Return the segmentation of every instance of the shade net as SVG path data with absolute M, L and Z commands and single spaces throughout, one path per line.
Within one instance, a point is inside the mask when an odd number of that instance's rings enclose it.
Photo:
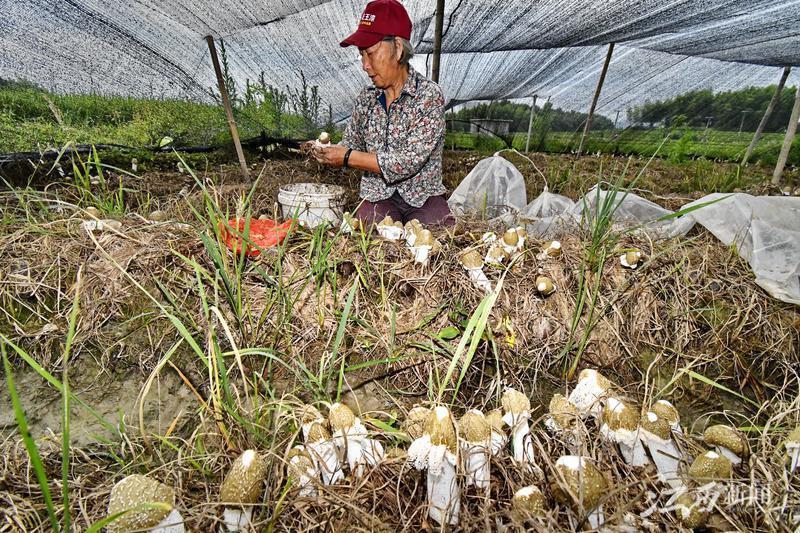
M 554 106 L 569 110 L 587 111 L 609 42 L 617 43 L 597 112 L 609 114 L 649 101 L 664 99 L 699 88 L 725 91 L 777 83 L 782 67 L 800 63 L 800 1 L 735 0 L 731 1 L 580 0 L 565 2 L 557 0 L 488 2 L 472 0 L 446 1 L 440 82 L 451 106 L 461 102 L 546 95 Z M 309 84 L 317 85 L 324 106 L 339 120 L 348 118 L 355 95 L 369 80 L 361 70 L 356 49 L 339 47 L 338 42 L 352 31 L 365 2 L 348 0 L 318 0 L 276 1 L 228 0 L 204 1 L 136 0 L 124 2 L 101 0 L 0 0 L 0 78 L 28 80 L 56 92 L 79 92 L 212 101 L 211 88 L 216 86 L 205 35 L 224 40 L 231 74 L 238 84 L 261 78 L 277 87 L 299 87 L 301 71 Z M 429 74 L 433 44 L 435 0 L 410 0 L 405 3 L 414 23 L 415 68 Z M 787 84 L 796 85 L 800 79 L 794 72 Z

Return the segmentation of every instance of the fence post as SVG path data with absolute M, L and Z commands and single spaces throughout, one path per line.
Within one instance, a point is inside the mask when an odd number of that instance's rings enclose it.
M 760 139 L 762 135 L 766 125 L 770 118 L 780 98 L 783 88 L 792 68 L 790 67 L 785 67 L 782 74 L 777 87 L 768 105 L 764 115 L 744 156 L 741 163 L 743 166 L 747 163 Z
M 781 181 L 781 177 L 793 142 L 800 118 L 800 83 L 796 87 L 795 99 L 789 122 L 780 154 L 773 174 L 772 185 L 779 185 Z
M 530 115 L 529 124 L 526 143 L 525 148 L 525 153 L 529 152 L 530 141 L 532 129 L 533 120 L 534 120 L 536 101 L 537 101 L 537 95 L 533 95 L 532 99 L 532 103 Z
M 244 179 L 246 183 L 250 182 L 248 167 L 244 156 L 232 110 L 216 50 L 213 37 L 209 34 L 205 39 L 207 41 L 222 101 L 227 117 L 228 123 L 241 168 Z
M 577 155 L 581 156 L 585 148 L 592 122 L 595 109 L 598 101 L 613 52 L 615 43 L 611 42 L 609 45 L 606 57 L 597 85 L 586 121 L 584 131 L 579 146 Z
M 439 78 L 441 51 L 443 27 L 444 6 L 445 2 L 444 0 L 437 0 L 435 24 L 434 43 L 431 78 L 434 82 L 439 83 Z

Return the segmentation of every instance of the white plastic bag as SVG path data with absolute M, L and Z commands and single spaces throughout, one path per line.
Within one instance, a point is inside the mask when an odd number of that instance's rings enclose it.
M 525 226 L 527 232 L 532 236 L 544 239 L 551 239 L 559 237 L 563 234 L 574 229 L 577 225 L 576 217 L 572 214 L 575 204 L 572 200 L 567 197 L 549 192 L 546 188 L 543 192 L 519 213 L 518 222 Z
M 479 217 L 486 219 L 496 218 L 510 212 L 515 214 L 526 206 L 527 200 L 525 185 L 523 176 L 513 164 L 497 155 L 479 161 L 469 174 L 465 177 L 449 198 L 448 204 L 452 212 L 457 216 Z

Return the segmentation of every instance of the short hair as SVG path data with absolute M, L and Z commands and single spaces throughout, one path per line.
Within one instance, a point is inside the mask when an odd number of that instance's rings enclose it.
M 382 40 L 392 42 L 394 45 L 395 38 L 399 38 L 401 42 L 402 48 L 402 52 L 399 61 L 400 65 L 408 66 L 411 59 L 414 55 L 414 48 L 410 41 L 404 38 L 395 36 L 386 36 Z

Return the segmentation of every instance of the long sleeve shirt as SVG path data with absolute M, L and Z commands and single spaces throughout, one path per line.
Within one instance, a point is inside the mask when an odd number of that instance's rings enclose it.
M 352 149 L 376 154 L 381 174 L 367 172 L 361 178 L 360 197 L 368 201 L 375 202 L 389 198 L 397 191 L 405 202 L 415 207 L 421 207 L 429 197 L 443 194 L 446 190 L 442 183 L 442 157 L 445 133 L 444 108 L 444 98 L 441 88 L 435 83 L 419 74 L 410 65 L 408 76 L 399 96 L 387 109 L 384 91 L 371 86 L 364 89 L 358 96 L 350 121 L 347 126 L 340 144 Z

